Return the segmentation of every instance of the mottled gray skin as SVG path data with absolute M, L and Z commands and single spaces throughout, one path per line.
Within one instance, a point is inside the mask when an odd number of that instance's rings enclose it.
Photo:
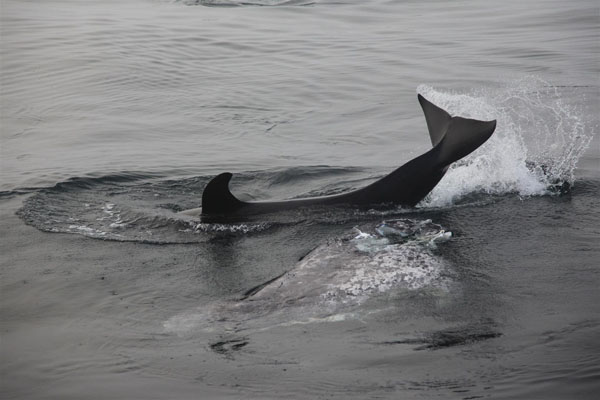
M 420 201 L 435 187 L 445 174 L 450 164 L 468 155 L 484 143 L 494 133 L 496 121 L 482 121 L 451 116 L 445 111 L 418 95 L 418 99 L 424 112 L 433 148 L 427 152 L 408 162 L 374 183 L 357 190 L 337 195 L 278 201 L 270 201 L 246 202 L 238 200 L 230 191 L 228 186 L 232 173 L 222 173 L 211 180 L 204 190 L 202 197 L 202 208 L 183 211 L 184 214 L 211 219 L 229 219 L 288 210 L 301 207 L 343 205 L 363 207 L 384 204 L 390 204 L 413 207 Z

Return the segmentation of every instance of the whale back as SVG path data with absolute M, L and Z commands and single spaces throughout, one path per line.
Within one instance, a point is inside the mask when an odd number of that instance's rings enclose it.
M 386 176 L 363 188 L 343 194 L 321 197 L 270 202 L 243 202 L 236 198 L 229 189 L 229 183 L 233 175 L 228 172 L 218 175 L 207 184 L 202 196 L 202 216 L 248 215 L 260 214 L 284 210 L 305 206 L 344 204 L 359 206 L 366 206 L 385 203 L 408 206 L 414 206 L 426 196 L 444 176 L 450 164 L 468 155 L 482 145 L 494 133 L 496 121 L 483 121 L 459 117 L 452 117 L 449 113 L 419 95 L 417 96 L 423 110 L 433 148 L 398 168 Z

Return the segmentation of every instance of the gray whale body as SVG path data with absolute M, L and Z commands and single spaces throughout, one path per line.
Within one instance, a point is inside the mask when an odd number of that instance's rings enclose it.
M 435 187 L 445 174 L 450 164 L 466 156 L 478 148 L 492 136 L 496 126 L 496 121 L 483 121 L 456 116 L 452 117 L 448 112 L 430 102 L 419 94 L 418 98 L 424 113 L 433 148 L 403 165 L 384 177 L 358 190 L 336 195 L 288 200 L 247 202 L 237 199 L 229 189 L 229 183 L 233 175 L 228 172 L 217 175 L 208 183 L 203 192 L 201 209 L 194 209 L 181 212 L 188 215 L 199 216 L 207 220 L 232 219 L 305 207 L 316 206 L 343 205 L 363 207 L 385 204 L 390 204 L 413 207 L 420 201 Z

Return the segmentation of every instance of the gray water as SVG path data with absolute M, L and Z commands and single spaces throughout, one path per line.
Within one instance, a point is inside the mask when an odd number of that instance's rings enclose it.
M 597 1 L 461 2 L 421 1 L 137 1 L 3 1 L 0 7 L 1 216 L 1 391 L 4 398 L 210 398 L 557 398 L 595 398 L 600 390 L 599 192 L 600 188 L 600 8 Z M 233 171 L 232 190 L 243 199 L 276 199 L 333 194 L 363 186 L 430 148 L 416 92 L 457 115 L 499 121 L 491 141 L 452 168 L 434 191 L 414 209 L 314 209 L 261 217 L 235 224 L 204 223 L 176 212 L 199 206 L 203 186 L 218 172 Z

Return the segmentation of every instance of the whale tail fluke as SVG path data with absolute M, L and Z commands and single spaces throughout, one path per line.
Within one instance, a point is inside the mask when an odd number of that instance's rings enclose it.
M 229 189 L 229 182 L 232 178 L 232 174 L 228 172 L 217 175 L 211 180 L 204 189 L 202 196 L 202 214 L 222 214 L 229 213 L 243 206 L 244 203 L 234 196 Z
M 428 127 L 431 140 L 434 148 L 438 148 L 438 160 L 441 166 L 446 166 L 466 156 L 475 150 L 488 140 L 494 132 L 496 125 L 496 120 L 484 121 L 459 117 L 453 117 L 445 111 L 427 100 L 419 94 L 418 99 L 422 107 Z
M 446 111 L 425 99 L 421 94 L 418 94 L 418 100 L 423 110 L 428 128 L 431 141 L 434 147 L 443 139 L 452 118 Z
M 461 159 L 474 151 L 489 139 L 495 130 L 496 124 L 496 120 L 488 121 L 483 121 L 458 117 L 453 117 L 446 133 L 440 144 L 439 160 L 442 165 L 446 166 Z

